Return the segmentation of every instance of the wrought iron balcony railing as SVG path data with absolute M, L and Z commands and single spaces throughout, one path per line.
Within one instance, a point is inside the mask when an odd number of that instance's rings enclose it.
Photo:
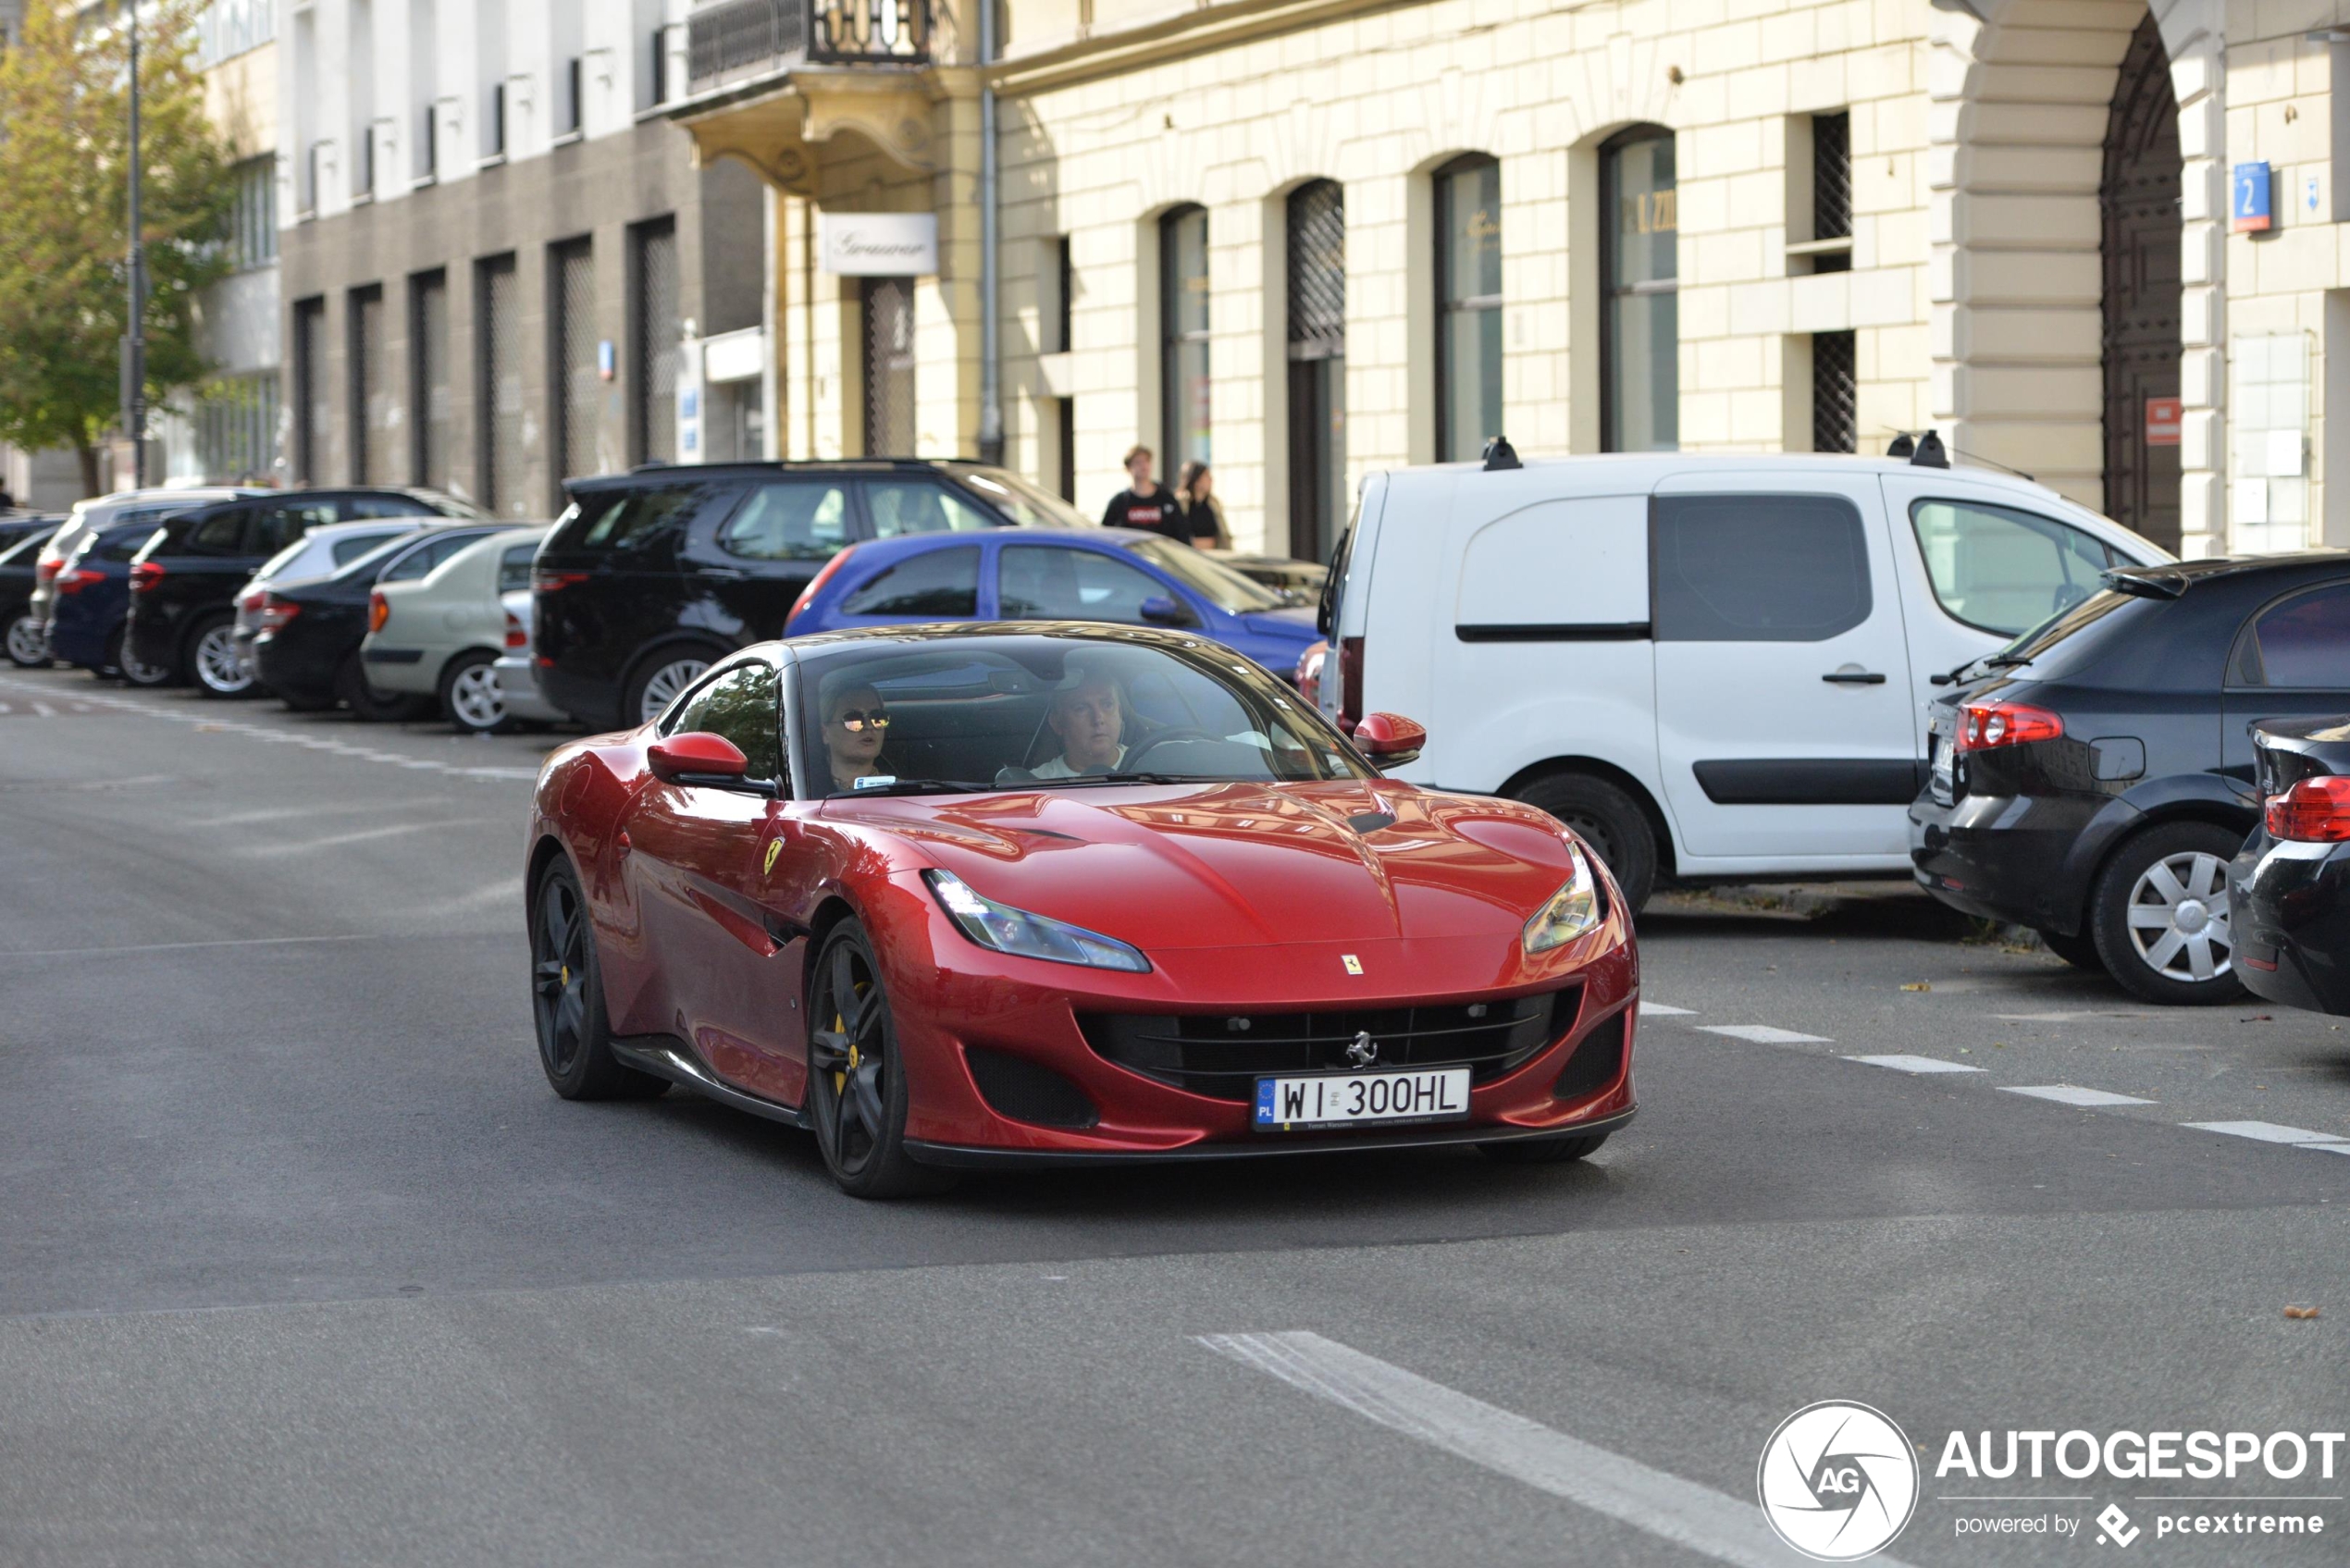
M 934 0 L 723 0 L 696 9 L 687 18 L 689 93 L 698 93 L 729 79 L 743 80 L 786 68 L 793 63 L 921 65 L 931 63 Z

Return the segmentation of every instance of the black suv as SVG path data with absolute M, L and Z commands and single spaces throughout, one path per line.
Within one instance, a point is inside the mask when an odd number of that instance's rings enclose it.
M 473 519 L 481 513 L 463 501 L 429 490 L 401 488 L 315 489 L 218 503 L 184 512 L 167 521 L 132 562 L 132 591 L 126 646 L 140 663 L 167 671 L 172 683 L 192 680 L 207 697 L 236 697 L 251 689 L 254 678 L 233 645 L 234 597 L 260 566 L 315 526 L 357 520 L 425 515 Z
M 1933 705 L 1930 784 L 1910 809 L 1916 880 L 1938 899 L 1971 914 L 2033 926 L 2058 956 L 2084 968 L 2102 967 L 2136 996 L 2161 1003 L 2222 1002 L 2240 994 L 2226 870 L 2261 814 L 2252 727 L 2265 721 L 2331 716 L 2350 709 L 2350 554 L 2315 553 L 2258 559 L 2203 561 L 2107 571 L 2104 589 L 1960 673 L 1954 693 Z
M 794 604 L 843 547 L 860 540 L 1009 525 L 1092 526 L 1071 508 L 1003 470 L 961 462 L 873 460 L 647 467 L 625 475 L 577 480 L 565 487 L 573 501 L 536 556 L 534 640 L 542 691 L 553 705 L 593 725 L 634 724 L 649 718 L 718 658 L 752 643 L 778 637 Z

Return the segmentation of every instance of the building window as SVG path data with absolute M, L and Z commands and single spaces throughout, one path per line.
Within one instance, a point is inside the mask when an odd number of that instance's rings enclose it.
M 349 298 L 350 370 L 350 425 L 353 444 L 352 473 L 356 482 L 376 485 L 392 482 L 391 414 L 388 334 L 382 287 L 377 285 L 352 290 Z
M 1160 223 L 1163 473 L 1172 477 L 1184 461 L 1211 461 L 1211 399 L 1209 371 L 1209 289 L 1206 210 L 1192 205 L 1165 215 Z
M 326 306 L 323 298 L 299 302 L 294 308 L 294 374 L 296 407 L 294 463 L 298 482 L 315 485 L 325 481 L 326 436 L 331 413 L 327 392 L 325 326 Z
M 1857 452 L 1857 390 L 1855 334 L 1849 331 L 1814 334 L 1812 339 L 1812 449 L 1815 452 Z
M 911 457 L 917 441 L 913 283 L 907 278 L 870 278 L 862 280 L 861 296 L 864 324 L 865 451 L 868 456 Z
M 501 80 L 491 86 L 489 107 L 489 131 L 488 155 L 503 156 L 507 147 L 507 84 Z
M 525 402 L 522 380 L 519 286 L 514 257 L 510 253 L 476 264 L 476 422 L 479 443 L 478 475 L 481 504 L 493 512 L 521 515 L 526 503 L 522 489 Z
M 1503 394 L 1501 308 L 1503 287 L 1499 163 L 1489 157 L 1470 154 L 1443 167 L 1434 178 L 1438 316 L 1436 365 L 1437 454 L 1440 462 L 1478 457 L 1487 439 L 1502 434 Z
M 276 0 L 212 0 L 197 16 L 197 68 L 203 71 L 275 40 Z M 0 30 L 0 42 L 5 42 L 5 30 Z
M 665 218 L 637 227 L 634 237 L 631 338 L 635 362 L 629 372 L 635 389 L 631 438 L 637 462 L 674 462 L 676 454 L 676 387 L 680 362 L 681 301 L 674 219 Z
M 278 230 L 276 199 L 276 169 L 274 156 L 266 155 L 239 162 L 232 170 L 234 183 L 227 235 L 228 256 L 233 270 L 245 271 L 270 265 L 278 259 Z
M 412 473 L 417 484 L 446 490 L 450 484 L 451 396 L 450 371 L 448 295 L 445 271 L 436 270 L 415 276 L 410 285 L 411 408 L 413 435 Z
M 584 80 L 582 57 L 573 56 L 567 63 L 567 102 L 568 117 L 565 129 L 570 132 L 576 133 L 582 130 L 584 124 Z
M 1343 520 L 1345 499 L 1344 390 L 1345 370 L 1345 219 L 1342 188 L 1331 180 L 1316 180 L 1298 189 L 1287 201 L 1285 211 L 1290 480 L 1290 555 L 1327 562 Z
M 1058 458 L 1057 492 L 1062 499 L 1074 504 L 1077 499 L 1076 427 L 1073 399 L 1065 397 L 1057 401 L 1058 430 Z
M 558 512 L 563 508 L 563 480 L 599 473 L 598 430 L 601 396 L 598 338 L 595 327 L 595 270 L 591 241 L 583 238 L 553 248 L 550 290 L 553 315 L 551 350 L 558 389 L 557 462 L 550 504 Z
M 196 406 L 196 451 L 205 478 L 220 483 L 250 483 L 268 478 L 275 469 L 280 393 L 279 377 L 274 370 L 217 378 L 202 389 Z
M 1644 125 L 1620 134 L 1603 145 L 1602 155 L 1603 307 L 1602 341 L 1603 449 L 1614 452 L 1677 450 L 1677 221 L 1674 138 L 1664 128 Z
M 1051 290 L 1042 321 L 1045 346 L 1042 352 L 1048 353 L 1067 352 L 1073 349 L 1073 302 L 1074 283 L 1071 239 L 1064 234 L 1049 241 L 1050 272 L 1045 285 Z
M 1852 170 L 1850 152 L 1850 118 L 1849 111 L 1811 116 L 1812 159 L 1812 241 L 1847 241 L 1842 250 L 1823 250 L 1812 257 L 1812 270 L 1820 273 L 1849 270 L 1850 265 Z

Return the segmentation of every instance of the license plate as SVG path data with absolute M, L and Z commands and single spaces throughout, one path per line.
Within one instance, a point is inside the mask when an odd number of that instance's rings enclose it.
M 1373 1123 L 1429 1122 L 1466 1119 L 1471 1071 L 1466 1068 L 1438 1069 L 1258 1079 L 1254 1124 L 1260 1130 L 1292 1130 Z
M 1952 805 L 1955 791 L 1954 757 L 1951 736 L 1937 734 L 1934 736 L 1931 772 L 1931 792 L 1937 804 Z

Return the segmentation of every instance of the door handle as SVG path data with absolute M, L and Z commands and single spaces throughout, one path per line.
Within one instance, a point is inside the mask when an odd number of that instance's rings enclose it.
M 1886 676 L 1883 673 L 1849 669 L 1824 673 L 1821 678 L 1825 682 L 1834 684 L 1874 685 L 1886 684 Z

